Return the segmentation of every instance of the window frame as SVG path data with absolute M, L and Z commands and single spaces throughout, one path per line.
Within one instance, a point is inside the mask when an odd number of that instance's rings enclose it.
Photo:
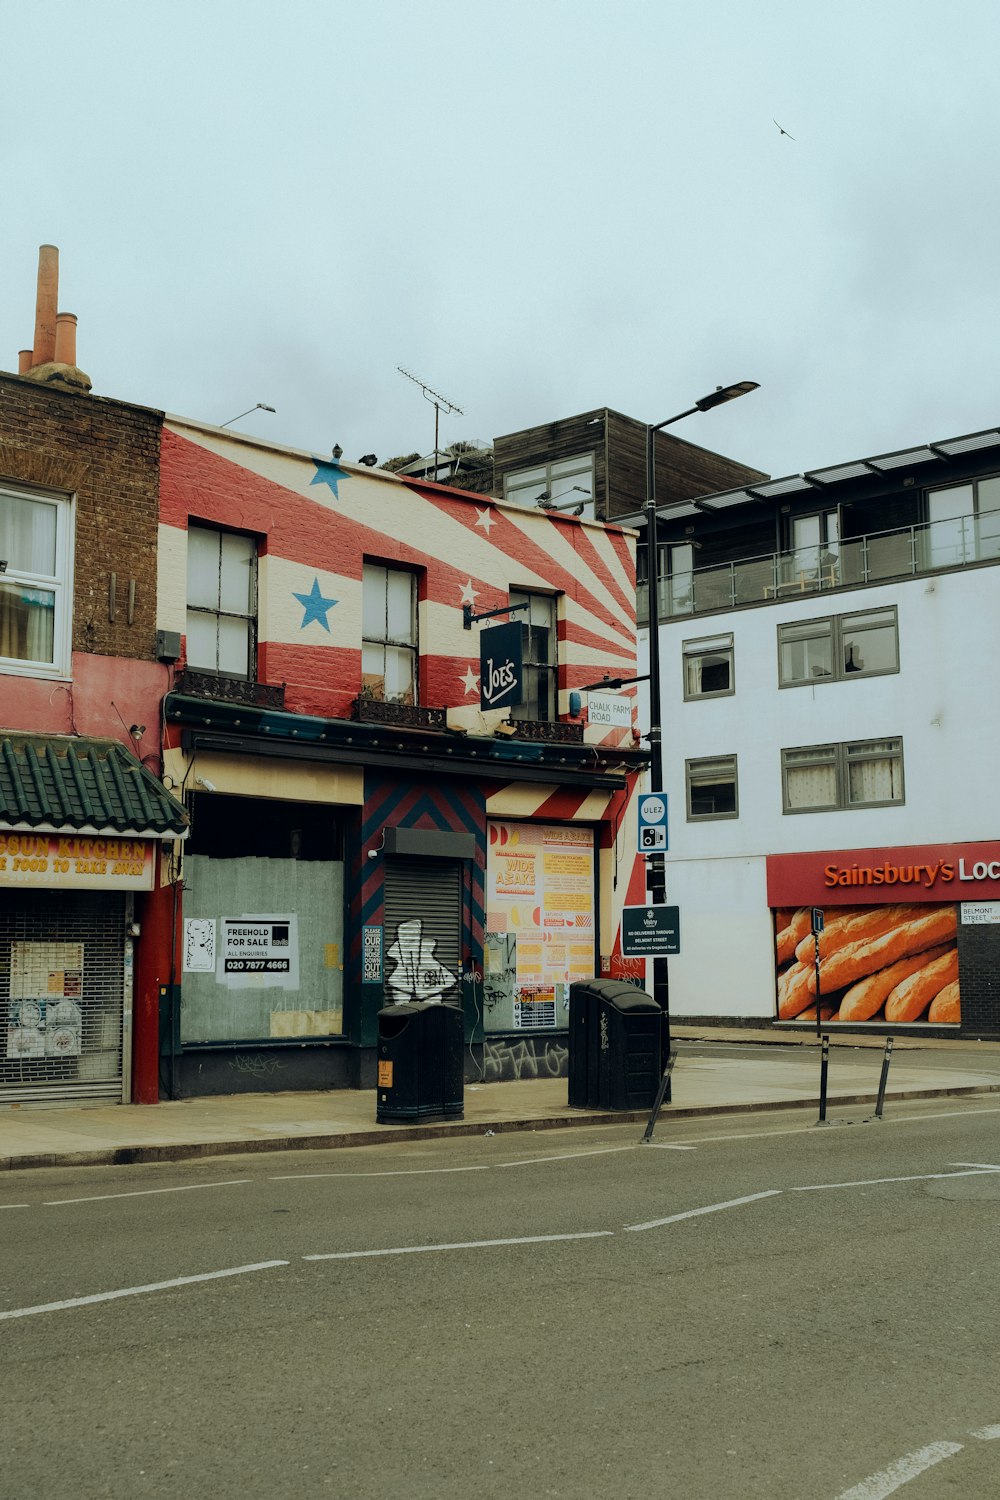
M 782 814 L 794 816 L 805 814 L 901 807 L 905 805 L 905 788 L 903 738 L 899 734 L 872 739 L 825 742 L 809 746 L 783 747 L 781 753 Z M 792 806 L 789 799 L 788 786 L 788 772 L 797 768 L 789 765 L 787 757 L 791 755 L 804 755 L 810 752 L 814 754 L 814 767 L 830 766 L 834 767 L 836 800 L 831 803 L 803 806 Z M 897 798 L 859 801 L 850 799 L 850 770 L 852 766 L 897 758 L 900 794 Z M 875 749 L 881 745 L 895 746 L 895 749 Z M 805 766 L 811 763 L 804 761 L 800 765 Z
M 362 569 L 362 606 L 361 651 L 362 693 L 375 697 L 370 684 L 365 683 L 365 678 L 378 675 L 365 672 L 364 661 L 366 647 L 382 649 L 382 698 L 375 701 L 396 702 L 412 706 L 420 703 L 419 666 L 419 576 L 413 569 L 391 565 L 375 558 L 364 558 Z M 385 652 L 387 648 L 408 654 L 410 660 L 412 689 L 410 697 L 386 696 Z M 408 632 L 400 636 L 392 634 L 389 627 L 389 582 L 394 577 L 409 579 L 410 597 L 409 615 L 410 619 Z M 366 575 L 371 571 L 377 571 L 384 575 L 384 610 L 385 634 L 381 636 L 368 633 L 366 586 Z
M 74 545 L 76 513 L 75 497 L 71 494 L 33 488 L 18 482 L 0 482 L 0 494 L 16 501 L 52 505 L 55 511 L 54 572 L 50 574 L 13 567 L 9 558 L 0 576 L 0 584 L 18 583 L 27 589 L 53 595 L 52 661 L 24 657 L 0 656 L 0 674 L 67 680 L 71 677 L 74 586 Z
M 553 504 L 572 503 L 578 498 L 584 507 L 583 515 L 593 520 L 595 514 L 596 494 L 596 453 L 591 451 L 542 462 L 503 474 L 503 497 L 505 502 L 527 508 L 535 507 L 540 496 L 547 495 Z
M 896 604 L 871 609 L 851 611 L 841 614 L 780 622 L 776 628 L 778 689 L 793 689 L 898 674 L 900 669 L 898 610 Z M 895 665 L 888 667 L 847 671 L 843 663 L 845 636 L 851 629 L 850 622 L 880 615 L 887 617 L 883 625 L 863 627 L 859 633 L 863 634 L 865 629 L 883 629 L 891 623 L 895 646 Z M 830 641 L 832 670 L 829 674 L 786 679 L 783 675 L 783 650 L 786 632 L 803 629 L 814 626 L 813 636 L 818 639 L 827 635 Z
M 531 608 L 527 612 L 527 619 L 521 610 L 511 615 L 509 619 L 522 623 L 522 680 L 526 691 L 530 673 L 544 673 L 548 689 L 548 713 L 542 713 L 540 697 L 512 705 L 510 719 L 534 722 L 555 722 L 558 718 L 558 688 L 559 652 L 558 627 L 558 595 L 541 590 L 510 587 L 508 591 L 508 602 L 512 605 L 527 603 L 532 606 L 535 602 L 545 606 L 550 615 L 551 626 L 548 630 L 551 647 L 549 661 L 538 660 L 531 654 L 532 634 Z
M 686 822 L 700 822 L 731 820 L 739 817 L 738 772 L 738 757 L 735 753 L 715 756 L 697 757 L 685 760 L 685 798 Z M 731 763 L 734 805 L 732 810 L 707 813 L 695 813 L 692 808 L 692 786 L 699 784 L 695 778 L 699 769 L 725 765 Z
M 220 575 L 219 608 L 213 610 L 200 605 L 192 606 L 190 602 L 190 561 L 186 577 L 185 628 L 186 665 L 192 671 L 236 682 L 256 682 L 258 678 L 258 635 L 260 538 L 254 533 L 203 521 L 193 516 L 188 522 L 187 533 L 189 547 L 191 531 L 207 533 L 218 539 Z M 219 622 L 223 620 L 236 620 L 245 622 L 247 627 L 247 673 L 243 674 L 223 670 L 217 665 L 211 668 L 191 660 L 191 643 L 188 622 L 191 614 L 215 620 L 216 662 L 219 656 Z M 226 536 L 235 536 L 251 544 L 251 560 L 247 612 L 221 608 L 222 539 Z
M 683 701 L 690 702 L 720 698 L 736 694 L 734 633 L 729 632 L 715 636 L 698 638 L 681 642 L 681 661 Z M 688 664 L 690 659 L 708 655 L 727 655 L 729 668 L 729 686 L 723 689 L 695 692 L 689 691 L 688 674 Z

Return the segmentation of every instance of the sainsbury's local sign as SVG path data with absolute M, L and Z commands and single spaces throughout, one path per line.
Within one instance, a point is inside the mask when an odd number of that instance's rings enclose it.
M 915 846 L 768 856 L 767 863 L 768 904 L 773 907 L 849 905 L 985 900 L 1000 898 L 1000 843 L 988 842 L 950 845 Z

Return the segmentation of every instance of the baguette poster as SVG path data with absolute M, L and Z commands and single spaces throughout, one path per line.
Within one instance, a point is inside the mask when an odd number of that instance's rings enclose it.
M 838 906 L 824 909 L 824 930 L 819 936 L 820 978 L 820 1021 L 848 1023 L 959 1025 L 960 1017 L 956 905 L 919 903 L 860 908 Z M 815 943 L 809 906 L 775 911 L 778 1018 L 816 1021 Z

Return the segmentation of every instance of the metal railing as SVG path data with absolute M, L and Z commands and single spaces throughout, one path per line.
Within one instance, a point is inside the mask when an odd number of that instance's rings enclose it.
M 730 609 L 736 607 L 917 575 L 927 572 L 1000 560 L 1000 511 L 991 511 L 865 535 L 822 546 L 810 546 L 667 575 L 667 544 L 659 545 L 660 570 L 658 604 L 661 619 Z M 640 627 L 648 622 L 648 588 L 644 580 L 637 586 L 637 620 Z

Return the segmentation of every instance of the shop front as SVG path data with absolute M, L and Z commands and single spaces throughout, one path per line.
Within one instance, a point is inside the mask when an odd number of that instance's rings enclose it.
M 4 736 L 0 748 L 0 1102 L 129 1101 L 132 1047 L 133 981 L 141 902 L 155 887 L 161 840 L 182 838 L 187 829 L 184 811 L 149 772 L 117 743 L 56 737 Z
M 942 1035 L 997 1036 L 1000 1030 L 1000 843 L 981 842 L 814 852 L 767 857 L 767 900 L 773 917 L 777 1020 L 814 1026 L 817 1019 L 830 1026 L 931 1029 Z

